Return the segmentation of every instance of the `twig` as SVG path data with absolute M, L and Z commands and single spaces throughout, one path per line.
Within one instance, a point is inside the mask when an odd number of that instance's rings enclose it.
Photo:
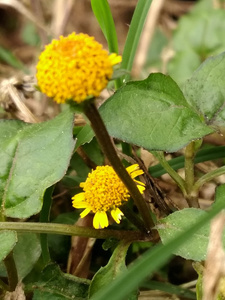
M 146 58 L 150 44 L 154 35 L 155 28 L 162 8 L 164 4 L 165 0 L 153 0 L 146 19 L 146 23 L 144 27 L 143 33 L 142 33 L 139 45 L 134 63 L 134 68 L 133 66 L 135 78 L 136 77 L 138 77 L 145 63 L 146 59 Z

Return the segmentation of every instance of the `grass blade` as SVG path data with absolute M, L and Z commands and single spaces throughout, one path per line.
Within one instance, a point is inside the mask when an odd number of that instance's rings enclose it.
M 121 66 L 121 69 L 124 69 L 130 72 L 132 68 L 134 59 L 139 41 L 148 12 L 149 8 L 151 4 L 152 0 L 139 0 L 133 15 L 132 19 L 128 33 L 124 49 L 123 54 Z M 129 74 L 124 77 L 125 81 L 129 81 L 130 75 Z
M 174 251 L 191 237 L 199 228 L 203 226 L 207 223 L 221 211 L 225 206 L 225 184 L 217 188 L 217 193 L 220 201 L 216 201 L 216 203 L 208 213 L 200 219 L 190 228 L 184 233 L 180 234 L 176 237 L 171 240 L 167 245 L 158 245 L 154 247 L 149 250 L 139 259 L 135 261 L 128 271 L 117 277 L 117 279 L 94 295 L 90 300 L 115 300 L 113 299 L 121 300 L 126 299 L 127 295 L 134 291 L 147 276 L 151 276 L 153 272 L 163 266 L 168 260 L 171 256 Z M 223 198 L 221 201 L 221 197 Z
M 109 51 L 113 53 L 118 53 L 118 43 L 116 31 L 114 22 L 109 5 L 107 1 L 108 0 L 91 0 L 91 4 L 93 12 L 95 16 L 98 21 L 102 31 L 107 41 L 108 45 Z

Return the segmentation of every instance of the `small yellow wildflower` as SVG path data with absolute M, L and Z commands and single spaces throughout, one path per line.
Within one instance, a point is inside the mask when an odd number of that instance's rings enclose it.
M 86 209 L 80 214 L 81 218 L 85 217 L 88 213 L 92 212 L 95 214 L 93 220 L 93 225 L 96 229 L 108 227 L 109 223 L 107 213 L 110 212 L 112 217 L 116 222 L 116 223 L 120 223 L 121 218 L 123 215 L 122 211 L 119 208 L 123 203 L 129 200 L 130 196 L 129 192 L 114 170 L 111 166 L 99 166 L 89 174 L 85 182 L 80 183 L 80 187 L 85 191 L 72 197 L 73 202 L 73 207 L 80 209 L 81 207 Z M 140 192 L 143 193 L 145 189 L 145 185 L 141 182 L 134 179 L 136 177 L 144 173 L 139 167 L 138 164 L 135 164 L 130 166 L 126 169 L 130 175 L 133 180 L 137 183 L 137 186 Z
M 79 34 L 73 33 L 66 37 L 61 36 L 59 40 L 53 40 L 51 44 L 47 45 L 41 54 L 37 66 L 37 77 L 38 85 L 41 91 L 59 103 L 65 103 L 66 100 L 72 100 L 78 103 L 80 103 L 88 97 L 97 97 L 106 86 L 113 73 L 113 66 L 121 61 L 121 57 L 114 53 L 110 54 L 102 48 L 102 45 L 95 41 L 94 37 L 91 37 L 86 34 Z

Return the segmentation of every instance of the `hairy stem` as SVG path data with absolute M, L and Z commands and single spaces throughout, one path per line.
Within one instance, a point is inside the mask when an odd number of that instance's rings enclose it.
M 150 233 L 153 226 L 154 228 L 154 223 L 151 217 L 149 208 L 146 204 L 135 183 L 126 170 L 120 160 L 112 143 L 109 135 L 101 117 L 94 103 L 89 100 L 84 108 L 84 112 L 90 121 L 93 129 L 100 144 L 104 153 L 110 162 L 113 167 L 115 171 L 129 191 L 143 219 L 145 226 L 147 232 Z
M 118 239 L 139 240 L 152 240 L 151 237 L 147 236 L 139 231 L 112 230 L 102 229 L 96 229 L 85 227 L 81 227 L 73 225 L 50 223 L 44 223 L 22 222 L 0 222 L 0 230 L 14 230 L 18 232 L 25 232 L 40 233 L 55 234 L 87 237 L 91 237 L 99 239 L 114 238 Z

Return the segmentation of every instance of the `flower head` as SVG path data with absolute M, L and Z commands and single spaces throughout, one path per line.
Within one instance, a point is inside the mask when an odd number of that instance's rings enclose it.
M 111 166 L 99 166 L 89 174 L 85 182 L 82 182 L 79 186 L 83 188 L 84 192 L 78 194 L 72 197 L 73 202 L 73 207 L 78 208 L 86 208 L 80 215 L 83 219 L 88 213 L 92 212 L 94 213 L 93 226 L 97 229 L 107 227 L 109 224 L 108 219 L 107 212 L 110 212 L 113 219 L 119 224 L 123 214 L 119 207 L 125 202 L 129 200 L 130 196 L 129 192 L 114 170 Z M 139 165 L 135 164 L 128 167 L 127 170 L 131 177 L 137 184 L 138 189 L 142 194 L 145 189 L 145 185 L 141 182 L 134 179 L 136 177 L 144 173 L 139 169 Z
M 37 66 L 37 79 L 40 90 L 48 96 L 54 98 L 55 101 L 59 103 L 65 103 L 66 100 L 73 100 L 78 103 L 82 102 L 88 97 L 97 97 L 106 86 L 113 73 L 113 65 L 117 64 L 121 61 L 121 57 L 114 53 L 109 55 L 107 51 L 102 48 L 102 45 L 95 41 L 94 37 L 91 37 L 86 34 L 77 34 L 73 33 L 66 37 L 61 36 L 59 40 L 53 40 L 51 44 L 47 45 L 41 54 Z

